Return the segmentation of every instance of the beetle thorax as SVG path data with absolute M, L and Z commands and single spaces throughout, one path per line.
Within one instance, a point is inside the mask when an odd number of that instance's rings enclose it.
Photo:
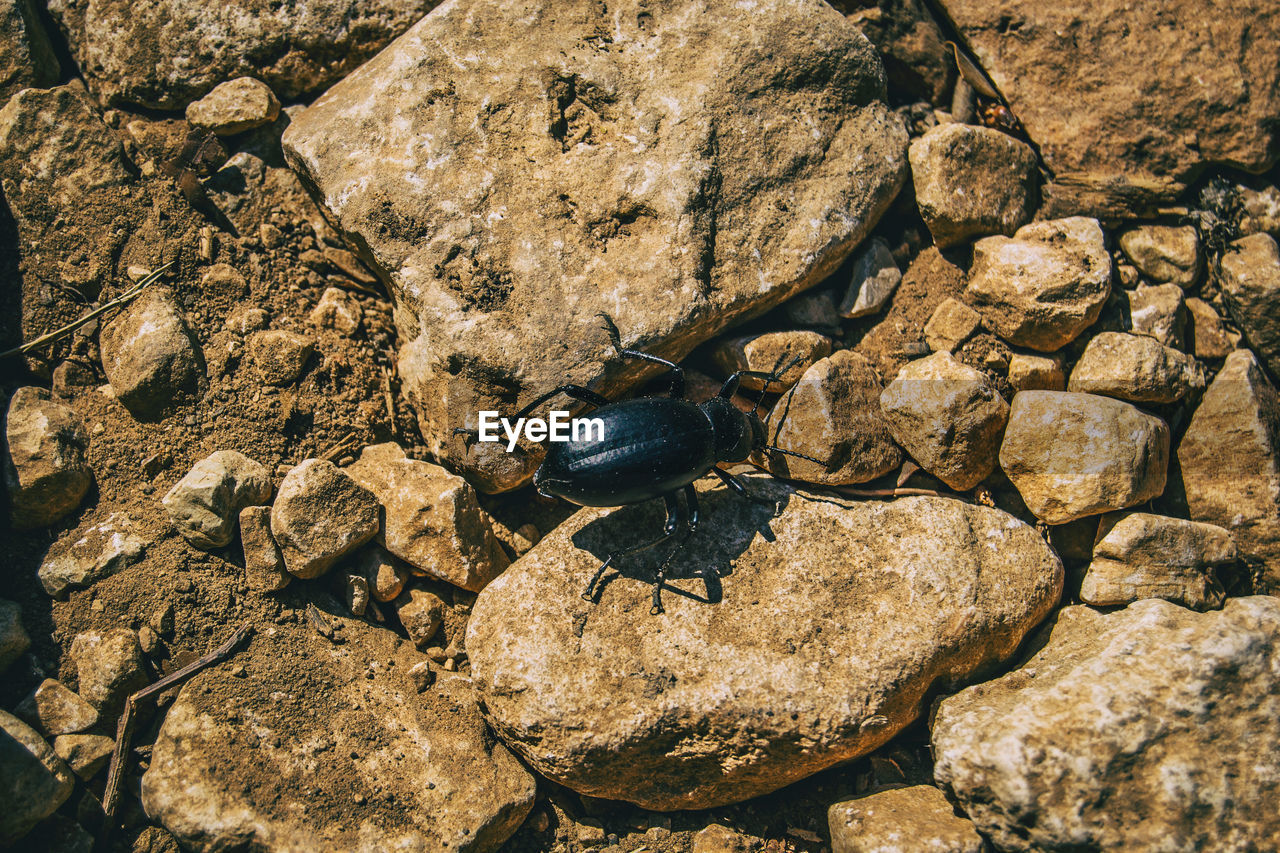
M 698 406 L 710 420 L 715 436 L 717 462 L 737 462 L 745 460 L 752 452 L 765 444 L 766 434 L 764 426 L 758 417 L 741 411 L 725 398 L 715 397 Z

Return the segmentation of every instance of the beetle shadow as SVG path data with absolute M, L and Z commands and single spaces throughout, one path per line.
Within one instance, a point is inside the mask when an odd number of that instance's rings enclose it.
M 732 575 L 734 561 L 744 553 L 758 534 L 771 543 L 776 538 L 770 526 L 772 519 L 781 513 L 790 499 L 791 490 L 771 480 L 750 478 L 748 487 L 752 493 L 775 500 L 774 508 L 755 503 L 723 487 L 699 493 L 700 525 L 679 550 L 668 569 L 662 592 L 709 604 L 719 603 L 723 598 L 722 579 Z M 622 507 L 587 524 L 571 537 L 575 546 L 593 555 L 601 564 L 612 554 L 656 537 L 662 532 L 665 516 L 663 501 L 656 499 L 640 504 Z M 598 602 L 615 580 L 624 579 L 636 581 L 644 585 L 645 601 L 659 567 L 675 548 L 678 535 L 651 548 L 616 558 L 596 585 L 592 601 Z M 670 582 L 697 578 L 705 584 L 705 596 L 675 586 Z M 589 578 L 582 578 L 583 592 Z

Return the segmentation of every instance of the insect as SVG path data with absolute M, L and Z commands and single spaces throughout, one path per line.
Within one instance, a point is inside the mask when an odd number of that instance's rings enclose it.
M 684 372 L 677 364 L 654 355 L 622 347 L 619 331 L 608 315 L 600 314 L 617 356 L 663 365 L 671 375 L 666 397 L 646 397 L 614 402 L 581 385 L 564 384 L 534 399 L 514 417 L 522 418 L 559 393 L 596 407 L 590 416 L 603 422 L 603 436 L 552 444 L 532 481 L 541 495 L 558 497 L 580 506 L 611 507 L 635 504 L 660 497 L 665 503 L 666 519 L 660 536 L 609 554 L 588 583 L 582 598 L 595 602 L 599 581 L 617 559 L 674 540 L 674 546 L 657 568 L 653 582 L 651 614 L 662 614 L 661 592 L 671 563 L 699 526 L 700 517 L 694 481 L 714 473 L 733 491 L 752 502 L 776 508 L 775 501 L 751 494 L 739 479 L 716 465 L 744 461 L 754 452 L 765 450 L 803 458 L 824 465 L 821 460 L 768 444 L 764 424 L 756 413 L 759 403 L 749 412 L 743 412 L 730 401 L 744 376 L 764 380 L 766 389 L 800 359 L 783 366 L 779 363 L 770 372 L 741 370 L 728 377 L 715 397 L 699 405 L 684 399 Z M 677 500 L 683 491 L 685 507 Z M 455 429 L 455 433 L 469 434 L 469 430 Z

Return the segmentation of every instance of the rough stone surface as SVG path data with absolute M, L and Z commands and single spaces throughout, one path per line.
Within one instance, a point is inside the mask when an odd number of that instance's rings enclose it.
M 975 243 L 967 294 L 1000 336 L 1011 343 L 1042 351 L 1054 351 L 1071 341 L 1098 318 L 1110 292 L 1111 261 L 1104 244 L 1104 236 L 1097 221 L 1081 217 L 1034 223 L 1020 228 L 1012 238 L 999 236 L 985 238 Z
M 1105 616 L 1084 606 L 1061 610 L 1046 644 L 1023 668 L 943 700 L 936 711 L 932 733 L 936 779 L 950 788 L 972 821 L 1003 851 L 1101 849 L 1135 851 L 1268 849 L 1280 835 L 1280 815 L 1270 805 L 1280 797 L 1280 767 L 1275 746 L 1280 740 L 1280 685 L 1275 664 L 1280 626 L 1280 599 L 1260 596 L 1229 600 L 1224 610 L 1199 614 L 1160 600 L 1143 601 Z
M 1068 391 L 1091 393 L 1137 402 L 1152 403 L 1171 403 L 1205 387 L 1204 372 L 1195 359 L 1150 337 L 1104 331 L 1091 339 L 1073 370 L 1067 387 Z
M 5 671 L 30 647 L 30 639 L 21 622 L 21 608 L 16 602 L 0 599 L 0 674 Z
M 910 144 L 909 155 L 917 203 L 923 218 L 938 245 L 943 248 L 955 246 L 974 238 L 995 234 L 1011 235 L 1029 220 L 1035 208 L 1037 158 L 1032 148 L 1007 134 L 990 128 L 952 123 L 936 126 Z
M 821 329 L 837 329 L 840 325 L 840 316 L 837 311 L 832 295 L 825 291 L 805 293 L 788 301 L 783 308 L 788 322 L 797 326 Z
M 359 460 L 346 469 L 347 474 L 376 497 L 383 507 L 384 519 L 379 541 L 392 554 L 405 561 L 415 573 L 432 576 L 477 593 L 506 567 L 509 561 L 493 533 L 492 520 L 480 506 L 475 489 L 462 478 L 438 466 L 408 458 L 394 442 L 366 447 Z
M 303 853 L 320 850 L 490 853 L 498 848 L 525 818 L 534 800 L 535 780 L 486 730 L 465 678 L 440 678 L 432 689 L 419 694 L 408 673 L 421 656 L 389 631 L 342 618 L 344 644 L 336 647 L 305 628 L 256 638 L 235 659 L 244 669 L 239 678 L 218 667 L 200 674 L 180 693 L 165 718 L 142 781 L 142 801 L 147 814 L 164 825 L 186 849 L 203 852 L 250 848 L 269 853 Z M 298 649 L 301 654 L 282 654 L 280 649 Z
M 841 350 L 813 364 L 791 390 L 775 405 L 766 421 L 766 431 L 770 442 L 782 448 L 825 460 L 825 465 L 781 454 L 767 454 L 765 467 L 773 474 L 812 483 L 835 485 L 862 483 L 890 472 L 901 464 L 903 454 L 893 442 L 879 408 L 879 400 L 883 387 L 879 375 L 865 358 L 848 350 Z
M 309 458 L 291 470 L 282 481 L 271 509 L 271 532 L 282 554 L 286 569 L 294 576 L 306 579 L 320 576 L 342 557 L 374 537 L 380 529 L 380 510 L 376 497 L 329 461 Z
M 426 649 L 442 624 L 445 604 L 438 596 L 425 590 L 411 589 L 405 592 L 397 602 L 397 613 L 411 641 L 421 650 Z
M 40 731 L 43 736 L 50 737 L 81 732 L 95 725 L 99 717 L 97 710 L 83 699 L 60 682 L 53 679 L 45 679 L 16 709 L 15 714 Z
M 30 0 L 3 0 L 0 4 L 0 102 L 6 101 L 20 90 L 31 87 L 38 88 L 49 87 L 56 83 L 59 75 L 59 66 L 39 19 L 35 3 Z
M 712 360 L 726 376 L 739 371 L 755 371 L 767 373 L 778 367 L 799 359 L 775 381 L 769 384 L 770 393 L 778 393 L 794 385 L 813 364 L 831 354 L 832 344 L 830 337 L 811 331 L 779 331 L 743 337 L 730 338 L 717 344 L 711 354 Z M 756 390 L 764 389 L 764 379 L 752 376 L 742 376 L 740 382 L 741 387 Z
M 1191 325 L 1190 341 L 1194 354 L 1200 359 L 1223 359 L 1234 349 L 1220 317 L 1214 308 L 1206 302 L 1197 298 L 1186 298 L 1185 304 Z
M 1184 296 L 1182 288 L 1174 283 L 1154 286 L 1140 286 L 1130 291 L 1119 291 L 1114 294 L 1120 313 L 1119 328 L 1137 334 L 1153 337 L 1163 345 L 1181 348 L 1184 342 L 1185 320 L 1183 308 Z
M 330 328 L 344 335 L 350 336 L 355 334 L 360 328 L 363 314 L 363 310 L 358 300 L 348 292 L 336 287 L 330 287 L 325 290 L 316 306 L 309 315 L 308 320 L 313 325 L 324 328 Z
M 1079 0 L 1050 4 L 1024 0 L 946 0 L 944 7 L 1038 149 L 1054 180 L 1043 189 L 1049 216 L 1076 214 L 1131 216 L 1172 200 L 1210 163 L 1227 163 L 1254 173 L 1266 170 L 1280 154 L 1271 126 L 1280 109 L 1280 73 L 1274 61 L 1274 46 L 1280 39 L 1280 10 L 1270 0 L 1246 0 L 1220 15 L 1193 0 L 1163 0 L 1135 5 L 1122 0 Z M 1171 26 L 1169 22 L 1193 20 L 1196 26 Z
M 1274 237 L 1280 237 L 1280 186 L 1266 185 L 1256 188 L 1245 185 L 1237 185 L 1243 212 L 1239 224 L 1243 235 L 1249 235 L 1262 232 L 1270 233 Z
M 972 822 L 954 814 L 953 808 L 939 789 L 930 785 L 919 785 L 888 790 L 833 804 L 827 811 L 832 853 L 984 853 L 987 847 Z
M 76 635 L 69 654 L 77 669 L 79 681 L 78 694 L 107 718 L 119 714 L 128 695 L 146 685 L 148 681 L 137 636 L 134 631 L 122 627 L 103 631 L 91 630 Z
M 54 751 L 78 777 L 87 781 L 105 768 L 114 748 L 114 740 L 109 736 L 92 734 L 68 734 L 59 736 L 53 742 Z
M 272 486 L 269 473 L 263 465 L 236 450 L 219 450 L 199 462 L 165 494 L 161 501 L 172 524 L 186 540 L 197 547 L 208 549 L 224 547 L 230 543 L 241 510 L 248 506 L 264 504 L 270 499 Z
M 217 85 L 205 96 L 187 106 L 186 111 L 187 120 L 193 127 L 210 131 L 220 136 L 229 136 L 271 123 L 279 116 L 280 103 L 268 85 L 252 77 L 241 77 Z
M 72 51 L 91 89 L 107 104 L 130 103 L 158 109 L 179 109 L 227 80 L 250 74 L 263 80 L 286 101 L 325 89 L 360 65 L 433 8 L 431 0 L 344 0 L 336 3 L 314 4 L 298 1 L 241 0 L 234 4 L 210 4 L 185 0 L 165 0 L 144 6 L 118 0 L 49 0 L 49 11 L 68 37 Z
M 1008 367 L 1007 379 L 1015 391 L 1039 390 L 1064 391 L 1066 382 L 1062 358 L 1058 356 L 1050 357 L 1015 353 L 1010 356 Z
M 1035 516 L 1053 525 L 1142 503 L 1160 495 L 1165 488 L 1169 457 L 1170 428 L 1163 421 L 1124 402 L 1095 395 L 1069 392 L 1023 391 L 1014 397 L 999 457 L 1001 466 Z
M 849 286 L 838 308 L 839 315 L 849 319 L 872 315 L 880 311 L 893 294 L 901 280 L 902 275 L 887 243 L 882 238 L 876 237 L 868 241 L 855 258 Z
M 245 560 L 246 580 L 253 589 L 264 592 L 273 592 L 285 588 L 293 577 L 285 568 L 283 557 L 271 533 L 271 508 L 266 506 L 247 506 L 239 512 L 240 535 Z
M 984 373 L 957 361 L 949 352 L 940 352 L 907 364 L 886 388 L 880 398 L 880 406 L 892 436 L 925 470 L 960 492 L 972 488 L 993 472 L 1010 408 Z
M 1190 518 L 1229 529 L 1242 555 L 1260 569 L 1266 588 L 1280 591 L 1280 399 L 1252 352 L 1238 349 L 1228 357 L 1194 413 L 1177 451 Z
M 1236 562 L 1237 552 L 1229 532 L 1218 526 L 1145 513 L 1105 515 L 1100 523 L 1092 559 L 1081 585 L 1080 601 L 1097 606 L 1121 605 L 1145 598 L 1161 598 L 1197 610 L 1221 607 L 1225 596 L 1213 569 Z
M 612 550 L 662 529 L 661 508 L 648 503 L 612 511 L 585 509 L 554 530 L 481 593 L 474 607 L 465 638 L 473 678 L 493 728 L 539 772 L 586 795 L 630 801 L 655 810 L 696 809 L 748 799 L 871 751 L 918 717 L 931 684 L 963 680 L 1013 653 L 1023 635 L 1055 605 L 1062 587 L 1062 566 L 1035 531 L 1001 511 L 941 498 L 909 498 L 882 505 L 807 498 L 763 477 L 747 486 L 784 504 L 779 515 L 719 487 L 702 491 L 703 523 L 672 566 L 670 586 L 664 596 L 666 615 L 649 615 L 653 561 L 644 554 L 623 558 L 593 605 L 580 598 L 584 583 Z
M 1121 234 L 1118 242 L 1124 253 L 1147 278 L 1156 283 L 1172 283 L 1184 288 L 1190 288 L 1196 283 L 1203 269 L 1203 258 L 1197 233 L 1194 227 L 1182 226 L 1143 225 L 1129 229 Z
M 164 416 L 184 397 L 195 393 L 204 378 L 204 364 L 201 349 L 185 320 L 172 292 L 165 288 L 151 287 L 103 326 L 100 337 L 103 368 L 117 398 L 138 420 L 156 420 Z
M 61 597 L 69 590 L 88 586 L 138 562 L 150 544 L 130 518 L 122 513 L 112 513 L 104 520 L 90 524 L 85 524 L 60 539 L 51 546 L 38 570 L 38 578 L 45 591 L 51 596 Z
M 28 386 L 16 390 L 9 402 L 5 420 L 3 475 L 9 498 L 11 522 L 15 528 L 35 528 L 50 525 L 74 510 L 80 503 L 93 481 L 93 475 L 85 456 L 89 438 L 79 417 L 73 409 L 52 399 L 50 393 L 44 389 Z
M 451 432 L 485 409 L 512 411 L 534 396 L 569 380 L 610 396 L 653 370 L 642 363 L 616 359 L 596 313 L 610 313 L 625 343 L 676 360 L 733 323 L 766 310 L 830 275 L 871 229 L 906 179 L 906 130 L 884 104 L 884 72 L 873 48 L 853 25 L 820 0 L 764 0 L 748 7 L 725 0 L 667 0 L 656 6 L 603 7 L 591 0 L 448 2 L 295 118 L 282 139 L 289 162 L 317 188 L 333 218 L 392 287 L 400 336 L 399 372 L 430 452 L 490 491 L 510 490 L 532 477 L 540 452 L 513 466 L 508 454 L 479 454 Z
M 1251 347 L 1261 358 L 1273 375 L 1280 375 L 1280 248 L 1269 234 L 1256 234 L 1235 241 L 1221 259 L 1217 280 L 1225 305 Z
M 251 334 L 247 340 L 249 356 L 260 378 L 271 385 L 282 386 L 291 384 L 301 375 L 314 349 L 314 342 L 305 335 L 285 330 L 266 330 Z
M 0 710 L 0 794 L 6 806 L 0 812 L 0 846 L 6 847 L 24 836 L 37 824 L 55 811 L 71 794 L 74 788 L 74 777 L 65 764 L 33 729 L 6 711 Z
M 361 550 L 353 562 L 352 569 L 353 573 L 363 574 L 368 582 L 370 593 L 374 600 L 381 603 L 389 602 L 400 596 L 411 573 L 405 564 L 385 549 L 375 544 Z
M 721 824 L 712 824 L 694 834 L 691 844 L 691 853 L 752 853 L 762 846 L 758 840 L 742 834 Z
M 969 306 L 953 298 L 947 298 L 937 307 L 924 328 L 925 341 L 933 352 L 952 352 L 979 329 L 981 324 L 981 316 Z

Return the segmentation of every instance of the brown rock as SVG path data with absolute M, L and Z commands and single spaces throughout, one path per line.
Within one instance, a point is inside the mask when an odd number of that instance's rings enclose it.
M 353 562 L 352 571 L 362 574 L 368 582 L 370 593 L 374 600 L 381 603 L 390 602 L 399 596 L 409 578 L 410 572 L 403 562 L 380 546 L 375 544 L 361 550 Z
M 268 330 L 251 334 L 247 339 L 249 355 L 261 379 L 269 384 L 280 386 L 292 384 L 301 374 L 314 349 L 314 342 L 306 336 L 285 330 Z
M 1123 315 L 1121 325 L 1124 330 L 1154 338 L 1165 346 L 1182 348 L 1184 339 L 1185 322 L 1183 309 L 1184 295 L 1181 287 L 1173 283 L 1151 287 L 1140 286 L 1131 291 L 1121 291 L 1116 294 Z
M 92 734 L 69 734 L 58 736 L 53 743 L 54 752 L 83 780 L 89 780 L 105 767 L 113 752 L 115 743 L 111 737 Z
M 827 811 L 833 853 L 916 853 L 921 850 L 933 853 L 984 853 L 987 847 L 972 822 L 954 814 L 953 808 L 941 791 L 929 784 L 888 790 L 833 804 Z
M 292 469 L 282 482 L 271 510 L 271 532 L 282 554 L 286 569 L 294 576 L 306 579 L 320 576 L 342 557 L 371 539 L 380 529 L 380 507 L 374 495 L 358 484 L 346 473 L 326 460 L 309 459 Z
M 97 710 L 78 695 L 55 679 L 45 679 L 18 707 L 14 713 L 26 722 L 35 727 L 44 735 L 50 737 L 81 732 L 95 725 L 99 717 Z
M 1132 228 L 1122 233 L 1119 238 L 1119 244 L 1124 253 L 1147 278 L 1158 283 L 1169 282 L 1185 288 L 1193 287 L 1203 269 L 1203 261 L 1198 234 L 1193 226 L 1180 226 L 1142 225 Z
M 229 136 L 271 123 L 279 116 L 280 103 L 268 85 L 252 77 L 240 77 L 217 85 L 206 95 L 186 107 L 186 119 L 195 128 L 210 131 L 220 136 Z
M 1193 358 L 1150 337 L 1104 331 L 1091 339 L 1073 370 L 1067 387 L 1069 391 L 1098 394 L 1136 402 L 1155 403 L 1169 403 L 1182 399 L 1186 394 L 1204 389 L 1205 381 L 1203 370 Z
M 1216 278 L 1228 311 L 1250 345 L 1274 375 L 1280 375 L 1280 248 L 1269 234 L 1256 234 L 1237 240 L 1221 258 Z
M 877 313 L 891 297 L 901 280 L 902 275 L 887 243 L 881 238 L 875 237 L 866 242 L 855 258 L 849 286 L 839 308 L 839 315 L 848 318 L 864 317 Z
M 981 316 L 967 305 L 954 298 L 947 298 L 937 307 L 924 328 L 925 341 L 933 352 L 954 352 L 956 348 L 976 332 L 981 327 Z
M 165 288 L 151 287 L 102 328 L 100 339 L 103 369 L 115 395 L 136 419 L 147 421 L 160 419 L 186 397 L 194 394 L 204 378 L 204 361 L 199 345 L 185 320 L 171 291 Z
M 1223 359 L 1234 349 L 1227 335 L 1221 319 L 1212 306 L 1198 298 L 1186 298 L 1185 303 L 1191 323 L 1191 334 L 1192 350 L 1197 357 L 1203 359 Z
M 21 608 L 16 602 L 0 599 L 0 674 L 5 671 L 30 647 L 30 639 L 21 622 Z
M 30 0 L 3 0 L 0 4 L 0 102 L 4 102 L 21 90 L 28 88 L 46 88 L 55 84 L 59 76 L 59 66 L 39 18 L 36 4 Z
M 285 568 L 283 557 L 272 535 L 270 527 L 271 507 L 263 506 L 249 506 L 241 510 L 238 517 L 246 572 L 246 580 L 251 588 L 264 592 L 272 592 L 284 589 L 293 578 Z
M 30 386 L 17 389 L 9 401 L 4 426 L 3 477 L 9 497 L 11 523 L 18 529 L 48 526 L 76 509 L 94 480 L 85 455 L 89 439 L 78 415 L 69 407 L 52 399 L 47 390 Z
M 236 522 L 245 506 L 265 504 L 270 498 L 272 487 L 269 473 L 263 465 L 237 451 L 221 450 L 213 453 L 199 462 L 165 494 L 161 501 L 172 524 L 186 540 L 197 547 L 209 550 L 226 546 L 233 538 Z
M 0 812 L 0 846 L 7 847 L 25 835 L 66 801 L 74 789 L 74 777 L 65 764 L 33 729 L 6 711 L 0 710 L 0 790 L 5 806 Z
M 119 714 L 128 695 L 146 685 L 148 680 L 136 633 L 123 627 L 104 631 L 92 630 L 77 634 L 70 649 L 70 656 L 78 672 L 80 696 L 107 718 L 112 718 Z
M 767 373 L 775 369 L 791 365 L 775 382 L 770 382 L 768 390 L 772 393 L 779 393 L 794 385 L 813 364 L 831 354 L 832 348 L 831 339 L 818 333 L 809 331 L 782 331 L 728 339 L 719 343 L 711 353 L 712 359 L 726 376 L 739 371 L 755 371 Z M 754 376 L 742 376 L 740 386 L 752 390 L 764 389 L 764 380 Z
M 1064 391 L 1066 383 L 1062 357 L 1057 355 L 1049 357 L 1015 353 L 1009 359 L 1007 379 L 1015 391 L 1039 390 Z
M 339 288 L 331 287 L 325 290 L 316 306 L 309 315 L 308 321 L 317 327 L 330 328 L 346 336 L 352 336 L 359 330 L 363 315 L 363 310 L 358 300 L 349 293 Z
M 397 601 L 397 614 L 410 639 L 418 649 L 422 650 L 427 648 L 441 626 L 445 608 L 444 602 L 433 593 L 419 589 L 410 589 L 405 591 Z

